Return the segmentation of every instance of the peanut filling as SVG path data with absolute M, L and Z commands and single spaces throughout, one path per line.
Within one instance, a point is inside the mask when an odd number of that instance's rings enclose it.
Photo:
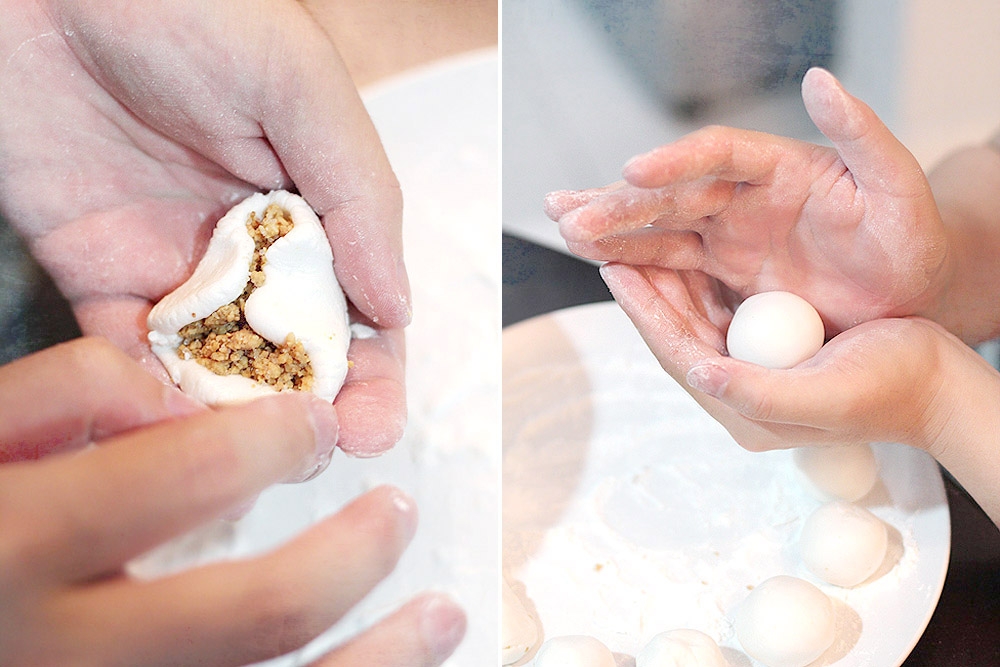
M 234 301 L 221 307 L 208 316 L 184 327 L 179 331 L 182 341 L 177 352 L 181 358 L 194 360 L 218 375 L 239 375 L 274 386 L 277 390 L 292 389 L 309 391 L 313 384 L 313 375 L 308 355 L 291 333 L 279 347 L 258 334 L 248 325 L 245 315 L 245 303 L 250 294 L 265 281 L 263 267 L 266 261 L 266 249 L 293 228 L 293 223 L 289 214 L 276 204 L 270 204 L 260 219 L 252 211 L 247 221 L 247 229 L 256 244 L 250 267 L 250 278 L 242 294 Z

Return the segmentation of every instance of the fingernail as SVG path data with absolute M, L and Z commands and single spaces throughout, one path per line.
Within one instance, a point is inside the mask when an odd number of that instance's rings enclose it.
M 453 653 L 465 635 L 467 622 L 465 612 L 449 598 L 442 594 L 434 593 L 428 595 L 423 605 L 420 623 L 420 634 L 432 658 L 438 661 L 443 661 Z
M 208 409 L 206 405 L 185 394 L 175 387 L 171 386 L 164 386 L 164 405 L 167 411 L 171 416 L 181 418 L 196 414 Z
M 627 179 L 629 172 L 635 168 L 634 165 L 641 161 L 644 157 L 644 154 L 640 154 L 632 157 L 627 161 L 623 167 L 622 172 L 623 176 Z
M 389 501 L 397 515 L 400 539 L 407 543 L 411 542 L 415 535 L 418 523 L 418 514 L 415 502 L 411 497 L 401 490 L 393 487 L 388 487 Z
M 729 381 L 729 373 L 721 367 L 708 363 L 703 363 L 692 367 L 686 375 L 686 381 L 689 386 L 696 390 L 717 398 L 722 395 Z
M 308 409 L 308 420 L 314 435 L 314 453 L 312 459 L 308 462 L 302 474 L 290 480 L 294 483 L 308 481 L 316 477 L 328 467 L 332 459 L 334 449 L 338 440 L 339 428 L 334 408 L 331 404 L 311 394 L 297 394 L 305 402 Z

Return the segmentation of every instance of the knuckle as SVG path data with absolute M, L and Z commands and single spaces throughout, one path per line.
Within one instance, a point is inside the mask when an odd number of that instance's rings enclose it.
M 756 421 L 768 422 L 773 421 L 773 417 L 775 410 L 775 404 L 770 392 L 759 391 L 747 394 L 741 397 L 735 407 L 739 413 L 751 420 Z
M 273 656 L 283 655 L 303 646 L 323 630 L 324 624 L 319 620 L 322 615 L 315 609 L 308 592 L 300 586 L 294 585 L 280 577 L 273 577 L 265 581 L 261 581 L 251 587 L 245 608 L 254 610 L 250 629 L 250 634 L 260 655 Z
M 121 351 L 105 338 L 91 336 L 74 340 L 59 347 L 60 352 L 63 356 L 62 362 L 68 366 L 67 370 L 88 373 L 100 372 L 113 364 L 117 364 L 124 355 Z

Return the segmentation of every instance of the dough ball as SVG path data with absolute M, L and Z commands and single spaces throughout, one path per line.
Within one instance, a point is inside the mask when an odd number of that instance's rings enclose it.
M 716 642 L 705 633 L 690 629 L 678 629 L 661 633 L 653 637 L 636 657 L 636 667 L 728 667 L 728 663 Z
M 740 304 L 733 317 L 727 333 L 727 349 L 731 357 L 773 369 L 785 369 L 790 368 L 810 358 L 817 353 L 824 343 L 825 333 L 823 322 L 816 310 L 807 301 L 789 292 L 773 291 L 759 293 L 749 297 Z
M 502 628 L 501 665 L 513 665 L 524 657 L 535 645 L 538 639 L 537 623 L 504 578 L 502 585 Z
M 814 496 L 823 501 L 839 499 L 854 503 L 869 493 L 878 481 L 879 473 L 874 453 L 869 444 L 855 445 L 813 446 L 799 448 L 794 451 L 793 458 L 802 475 L 805 486 Z
M 834 585 L 844 587 L 854 587 L 868 579 L 884 561 L 888 545 L 888 535 L 886 525 L 876 516 L 863 507 L 842 501 L 833 501 L 820 507 L 806 520 L 800 535 L 800 551 L 803 562 L 810 571 L 822 580 Z
M 813 584 L 795 577 L 782 575 L 768 579 L 756 587 L 737 609 L 734 624 L 737 637 L 746 653 L 767 667 L 804 667 L 814 661 L 832 645 L 835 637 L 835 618 L 833 605 L 829 597 Z
M 534 667 L 616 667 L 616 662 L 612 653 L 605 645 L 594 637 L 582 635 L 568 635 L 553 638 L 545 642 L 539 650 L 534 660 Z

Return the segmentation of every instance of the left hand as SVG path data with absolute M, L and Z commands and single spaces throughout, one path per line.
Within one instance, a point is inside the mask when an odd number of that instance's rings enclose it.
M 88 2 L 0 0 L 4 20 L 0 26 L 0 95 L 9 100 L 0 119 L 0 208 L 69 300 L 84 334 L 105 336 L 164 379 L 166 375 L 146 342 L 146 317 L 152 304 L 185 280 L 199 261 L 215 223 L 233 204 L 256 190 L 296 189 L 321 216 L 336 259 L 335 273 L 360 318 L 377 326 L 378 337 L 353 343 L 349 355 L 356 365 L 336 402 L 343 449 L 370 456 L 388 448 L 399 438 L 405 418 L 402 327 L 409 323 L 409 291 L 402 256 L 400 191 L 374 127 L 334 46 L 307 11 L 293 1 L 147 2 Z
M 996 446 L 1000 423 L 1000 374 L 976 352 L 938 324 L 919 317 L 870 320 L 834 337 L 812 358 L 789 370 L 772 370 L 725 356 L 725 335 L 732 313 L 720 295 L 718 283 L 701 273 L 611 263 L 601 268 L 605 281 L 662 366 L 747 450 L 760 451 L 791 447 L 888 441 L 904 443 L 927 451 L 952 474 L 999 526 L 1000 520 L 1000 449 Z
M 952 417 L 948 405 L 942 405 L 945 381 L 960 384 L 960 377 L 948 376 L 942 347 L 969 350 L 966 346 L 932 322 L 918 318 L 881 319 L 864 323 L 833 338 L 812 358 L 789 370 L 772 370 L 725 356 L 725 332 L 732 314 L 713 280 L 698 272 L 682 272 L 654 267 L 634 267 L 614 263 L 603 266 L 602 273 L 613 293 L 663 367 L 682 386 L 747 449 L 757 451 L 812 445 L 896 441 L 932 450 L 946 420 Z

